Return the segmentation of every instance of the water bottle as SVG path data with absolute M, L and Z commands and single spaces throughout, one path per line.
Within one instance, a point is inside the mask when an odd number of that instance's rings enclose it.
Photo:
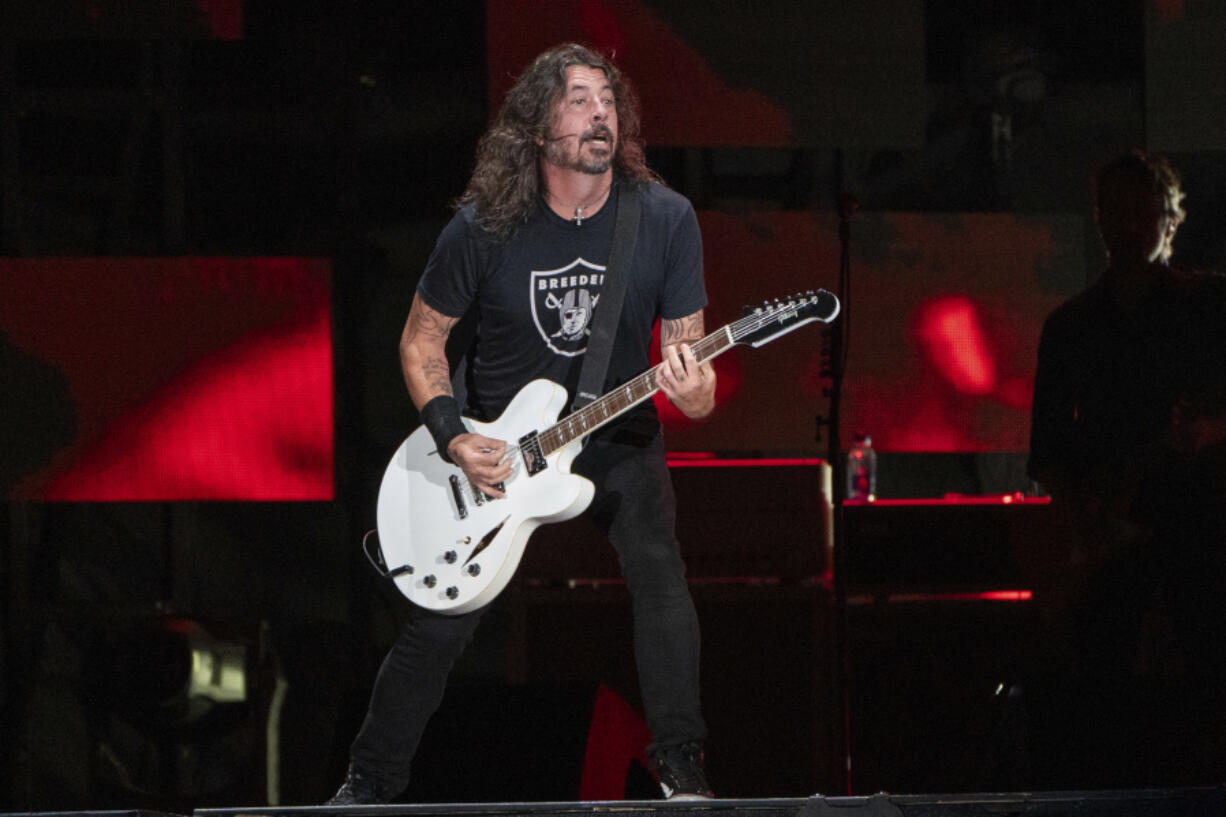
M 847 486 L 846 496 L 847 500 L 868 501 L 876 501 L 876 478 L 877 468 L 876 453 L 872 447 L 871 435 L 861 433 L 855 436 L 855 445 L 847 454 L 846 472 Z

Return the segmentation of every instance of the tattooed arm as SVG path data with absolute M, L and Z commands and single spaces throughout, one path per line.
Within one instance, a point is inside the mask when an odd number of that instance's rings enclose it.
M 447 316 L 426 305 L 419 296 L 415 295 L 400 343 L 400 353 L 403 375 L 411 397 L 419 410 L 436 397 L 452 395 L 451 376 L 445 349 L 448 336 L 458 319 Z M 462 469 L 472 483 L 490 496 L 502 496 L 503 492 L 496 486 L 510 477 L 511 469 L 509 461 L 504 461 L 507 443 L 473 433 L 466 433 L 453 437 L 447 447 L 451 460 Z
M 699 311 L 679 319 L 661 319 L 661 342 L 662 362 L 657 371 L 657 384 L 675 406 L 691 419 L 701 419 L 710 414 L 714 407 L 716 375 L 709 362 L 698 365 L 689 345 L 705 335 L 703 311 Z
M 450 332 L 458 320 L 443 314 L 426 305 L 419 296 L 415 295 L 400 341 L 400 357 L 404 379 L 414 404 L 420 409 L 435 396 L 452 394 L 449 367 L 446 356 L 446 343 Z

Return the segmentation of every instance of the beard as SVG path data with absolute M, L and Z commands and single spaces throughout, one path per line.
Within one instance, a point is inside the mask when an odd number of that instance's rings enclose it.
M 568 150 L 571 137 L 547 141 L 545 145 L 545 159 L 551 164 L 562 169 L 571 170 L 592 175 L 600 175 L 605 173 L 611 168 L 615 152 L 616 141 L 611 129 L 604 125 L 599 125 L 579 135 L 575 154 L 571 155 Z M 597 137 L 604 137 L 604 142 L 596 141 L 591 148 L 584 150 Z

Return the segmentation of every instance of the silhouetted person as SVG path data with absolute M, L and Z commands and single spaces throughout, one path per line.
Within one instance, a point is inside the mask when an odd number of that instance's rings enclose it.
M 1048 490 L 1068 527 L 1071 544 L 1062 598 L 1041 599 L 1070 625 L 1066 661 L 1058 670 L 1073 690 L 1070 725 L 1081 786 L 1127 786 L 1217 782 L 1226 772 L 1206 721 L 1222 732 L 1221 706 L 1193 689 L 1221 653 L 1220 605 L 1198 586 L 1211 577 L 1221 578 L 1221 505 L 1226 505 L 1220 452 L 1226 429 L 1226 278 L 1178 268 L 1170 265 L 1173 238 L 1184 217 L 1180 180 L 1164 158 L 1135 151 L 1111 160 L 1095 176 L 1095 214 L 1110 264 L 1097 282 L 1055 310 L 1045 321 L 1040 343 L 1033 404 L 1029 473 Z

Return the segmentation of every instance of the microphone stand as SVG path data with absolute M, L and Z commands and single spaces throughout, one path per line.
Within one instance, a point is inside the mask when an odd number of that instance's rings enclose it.
M 840 254 L 839 276 L 836 294 L 840 303 L 840 320 L 826 327 L 823 374 L 830 384 L 822 390 L 829 402 L 827 416 L 817 416 L 817 438 L 820 443 L 823 426 L 826 432 L 827 458 L 833 471 L 832 560 L 832 577 L 834 600 L 833 636 L 835 659 L 835 693 L 839 709 L 836 744 L 842 752 L 842 775 L 845 795 L 852 795 L 851 694 L 851 674 L 847 606 L 847 562 L 843 504 L 846 497 L 846 461 L 841 446 L 841 414 L 842 390 L 847 359 L 848 339 L 851 315 L 850 256 L 850 221 L 860 205 L 853 195 L 843 193 L 838 202 Z

